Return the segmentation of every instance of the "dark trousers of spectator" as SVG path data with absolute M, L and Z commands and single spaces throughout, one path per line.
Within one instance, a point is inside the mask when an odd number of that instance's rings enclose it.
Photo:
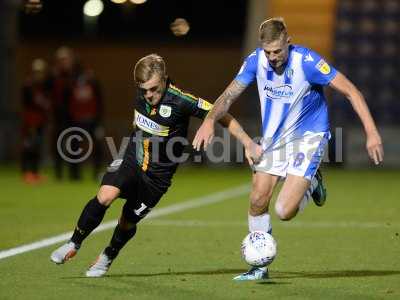
M 27 173 L 25 172 L 30 172 L 35 174 L 39 173 L 40 162 L 41 158 L 41 153 L 43 141 L 43 136 L 44 130 L 41 126 L 40 128 L 31 129 L 23 136 L 23 140 L 21 158 L 21 164 L 22 172 Z

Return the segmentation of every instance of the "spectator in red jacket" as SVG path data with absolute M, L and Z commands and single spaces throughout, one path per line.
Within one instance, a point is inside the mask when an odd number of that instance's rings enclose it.
M 44 179 L 39 175 L 39 170 L 45 126 L 47 125 L 48 119 L 47 117 L 50 106 L 50 100 L 49 95 L 50 91 L 48 78 L 47 65 L 45 61 L 41 59 L 35 59 L 32 63 L 31 73 L 24 83 L 22 95 L 22 168 L 24 181 L 31 184 L 37 183 Z

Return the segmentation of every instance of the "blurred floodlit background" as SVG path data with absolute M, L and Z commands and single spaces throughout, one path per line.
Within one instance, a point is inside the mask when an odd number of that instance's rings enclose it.
M 69 51 L 73 51 L 74 62 L 79 62 L 79 69 L 85 81 L 85 89 L 77 90 L 82 96 L 90 88 L 99 101 L 96 105 L 96 122 L 101 122 L 102 133 L 92 131 L 100 137 L 111 136 L 117 140 L 128 135 L 131 129 L 133 100 L 135 91 L 132 74 L 134 63 L 144 55 L 155 52 L 164 57 L 167 63 L 169 74 L 179 86 L 213 102 L 238 71 L 243 57 L 251 52 L 257 45 L 257 30 L 261 21 L 272 16 L 283 16 L 286 20 L 293 43 L 305 45 L 317 51 L 352 80 L 364 94 L 383 136 L 386 154 L 385 167 L 399 167 L 400 102 L 398 89 L 400 74 L 399 58 L 400 34 L 400 2 L 396 0 L 303 0 L 299 1 L 281 0 L 194 1 L 176 0 L 113 0 L 39 1 L 1 0 L 0 8 L 0 162 L 16 164 L 21 160 L 24 102 L 24 84 L 46 68 L 47 75 L 61 72 L 68 63 Z M 364 146 L 364 138 L 360 122 L 343 96 L 328 92 L 332 131 L 336 139 L 331 142 L 329 156 L 345 167 L 366 166 L 370 164 Z M 259 136 L 259 106 L 256 91 L 253 85 L 235 104 L 232 111 L 252 136 Z M 49 108 L 42 135 L 42 164 L 50 166 L 55 163 L 51 155 L 55 140 L 51 138 L 60 119 Z M 105 164 L 111 157 L 106 148 L 98 158 L 98 164 Z M 191 136 L 199 123 L 195 121 L 191 129 Z M 53 93 L 45 95 L 55 102 Z

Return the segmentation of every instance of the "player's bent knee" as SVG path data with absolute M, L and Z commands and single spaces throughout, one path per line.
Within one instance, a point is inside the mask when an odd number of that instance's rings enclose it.
M 295 214 L 289 210 L 287 206 L 282 203 L 281 201 L 277 201 L 275 205 L 275 211 L 279 219 L 283 221 L 287 221 L 293 218 Z
M 97 200 L 98 198 L 99 203 L 105 206 L 109 206 L 116 198 L 118 198 L 120 191 L 121 190 L 117 188 L 112 186 L 102 185 L 104 186 L 101 186 L 99 191 L 97 195 Z

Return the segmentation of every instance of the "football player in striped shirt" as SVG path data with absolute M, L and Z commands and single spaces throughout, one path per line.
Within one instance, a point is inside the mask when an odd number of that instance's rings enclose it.
M 261 47 L 254 50 L 245 60 L 238 74 L 217 100 L 198 131 L 192 145 L 198 149 L 209 144 L 214 134 L 214 124 L 226 114 L 232 104 L 251 82 L 257 81 L 261 111 L 263 156 L 253 166 L 254 171 L 248 218 L 249 231 L 259 230 L 271 232 L 269 205 L 274 188 L 280 178 L 286 178 L 275 204 L 276 215 L 282 220 L 291 220 L 312 198 L 319 207 L 325 203 L 326 191 L 322 183 L 322 177 L 318 170 L 325 147 L 330 137 L 327 105 L 323 90 L 323 86 L 329 86 L 343 94 L 350 102 L 363 124 L 366 136 L 366 148 L 371 159 L 378 165 L 383 159 L 383 148 L 381 138 L 362 94 L 345 76 L 330 65 L 318 53 L 299 45 L 292 45 L 283 18 L 273 18 L 263 22 L 258 30 Z M 236 280 L 252 280 L 268 278 L 268 269 L 264 268 L 253 268 L 249 271 L 234 278 Z

